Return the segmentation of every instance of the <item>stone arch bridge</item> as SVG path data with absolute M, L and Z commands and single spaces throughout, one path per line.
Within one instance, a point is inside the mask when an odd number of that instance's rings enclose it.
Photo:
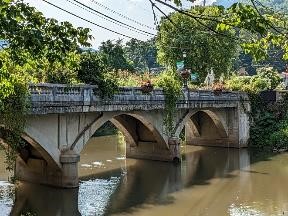
M 140 88 L 122 88 L 110 99 L 101 99 L 95 86 L 84 85 L 72 86 L 62 85 L 43 84 L 30 86 L 31 107 L 27 119 L 27 123 L 23 137 L 27 144 L 26 148 L 21 150 L 16 162 L 16 176 L 21 180 L 62 187 L 78 187 L 78 181 L 77 164 L 82 150 L 89 139 L 105 122 L 110 121 L 124 134 L 126 142 L 126 151 L 127 157 L 167 161 L 172 161 L 180 157 L 178 138 L 182 130 L 185 130 L 186 144 L 242 148 L 246 146 L 249 135 L 249 126 L 248 117 L 243 109 L 250 109 L 246 94 L 235 92 L 225 92 L 215 95 L 213 91 L 198 91 L 185 89 L 178 101 L 174 122 L 174 133 L 169 136 L 165 133 L 164 114 L 165 97 L 161 89 L 156 89 L 148 94 L 143 94 Z

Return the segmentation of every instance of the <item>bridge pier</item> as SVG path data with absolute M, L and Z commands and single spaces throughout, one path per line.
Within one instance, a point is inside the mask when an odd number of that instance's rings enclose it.
M 80 159 L 80 156 L 71 151 L 63 152 L 60 157 L 60 161 L 62 166 L 61 168 L 53 166 L 42 159 L 35 159 L 30 158 L 25 162 L 22 158 L 18 156 L 16 160 L 15 172 L 15 176 L 17 180 L 40 184 L 54 186 L 52 187 L 69 188 L 74 188 L 79 186 L 78 175 L 78 163 Z
M 74 152 L 70 150 L 69 151 L 62 153 L 60 157 L 60 161 L 62 165 L 61 185 L 63 187 L 67 188 L 71 188 L 78 187 L 79 180 L 78 179 L 78 163 L 80 160 L 80 155 L 79 155 Z
M 227 147 L 240 148 L 247 147 L 249 136 L 249 118 L 241 106 L 239 104 L 238 108 L 214 109 L 196 111 L 187 121 L 185 127 L 185 136 L 186 144 L 191 145 L 208 146 Z
M 169 162 L 174 161 L 179 161 L 181 156 L 180 155 L 180 142 L 179 138 L 174 137 L 168 139 L 168 144 L 169 148 L 165 148 L 165 147 L 160 148 L 158 147 L 156 142 L 138 142 L 138 146 L 134 146 L 127 144 L 126 145 L 126 157 L 128 158 L 143 159 L 161 161 L 165 161 Z

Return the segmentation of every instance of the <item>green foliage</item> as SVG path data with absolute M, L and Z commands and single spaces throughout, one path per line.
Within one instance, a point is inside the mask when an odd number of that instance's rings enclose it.
M 235 91 L 247 91 L 249 88 L 249 86 L 251 78 L 250 76 L 242 76 L 232 75 L 229 79 L 225 81 L 225 84 L 226 88 Z
M 277 130 L 272 133 L 270 139 L 270 146 L 272 146 L 274 151 L 277 150 L 275 151 L 287 150 L 288 148 L 288 117 L 287 117 L 278 124 L 278 126 Z
M 28 104 L 28 82 L 44 82 L 71 83 L 76 82 L 76 75 L 75 70 L 79 61 L 79 56 L 76 52 L 80 45 L 89 46 L 87 40 L 91 38 L 88 29 L 80 28 L 75 28 L 68 22 L 59 22 L 54 19 L 46 19 L 43 15 L 34 8 L 19 0 L 8 0 L 0 2 L 0 38 L 8 41 L 8 46 L 0 51 L 0 131 L 1 143 L 5 142 L 6 159 L 9 171 L 13 169 L 16 156 L 18 151 L 25 145 L 21 138 L 25 125 L 25 117 Z
M 176 65 L 176 61 L 183 60 L 183 52 L 185 51 L 187 55 L 185 59 L 185 65 L 187 68 L 191 68 L 192 72 L 196 72 L 199 74 L 200 82 L 204 80 L 209 70 L 213 68 L 217 78 L 223 73 L 228 73 L 232 67 L 233 59 L 236 53 L 237 43 L 231 38 L 234 34 L 233 30 L 224 31 L 227 36 L 216 35 L 218 34 L 208 33 L 207 28 L 212 29 L 216 29 L 218 23 L 209 19 L 201 20 L 201 22 L 178 12 L 169 14 L 169 19 L 162 19 L 159 32 L 157 37 L 158 59 L 160 63 L 175 69 Z M 201 14 L 201 16 L 218 17 L 223 13 L 223 8 L 214 6 L 204 7 L 199 6 L 186 11 L 192 14 Z
M 125 51 L 125 54 L 129 60 L 133 63 L 133 67 L 137 72 L 141 72 L 150 71 L 151 68 L 159 67 L 160 66 L 156 63 L 157 53 L 156 46 L 156 42 L 154 38 L 147 41 L 141 41 L 136 39 L 132 39 L 126 43 L 124 51 Z
M 276 72 L 273 68 L 267 67 L 269 68 L 259 68 L 257 71 L 257 75 L 251 76 L 233 76 L 228 80 L 226 82 L 226 87 L 229 89 L 237 91 L 243 91 L 251 93 L 259 93 L 260 91 L 269 90 L 273 90 L 281 83 L 281 79 L 277 71 Z
M 281 80 L 281 79 L 278 72 L 272 68 L 270 67 L 264 67 L 257 69 L 257 76 L 255 77 L 258 77 L 267 81 L 268 85 L 268 89 L 272 90 L 274 89 L 280 84 Z M 253 83 L 253 80 L 252 81 Z
M 25 116 L 27 105 L 27 89 L 25 77 L 18 75 L 20 74 L 12 73 L 11 68 L 2 67 L 0 70 L 0 86 L 1 84 L 0 93 L 0 137 L 9 145 L 4 149 L 6 153 L 7 170 L 13 170 L 14 166 L 14 162 L 16 157 L 16 153 L 23 145 L 21 138 L 22 132 L 24 128 L 25 124 Z
M 9 51 L 13 60 L 21 64 L 26 61 L 25 56 L 19 55 L 19 52 L 28 52 L 33 57 L 45 56 L 49 61 L 53 61 L 57 60 L 63 62 L 67 52 L 73 51 L 79 48 L 79 45 L 87 46 L 91 45 L 86 40 L 93 38 L 89 34 L 89 29 L 79 27 L 75 28 L 68 22 L 59 22 L 54 19 L 48 19 L 44 17 L 42 13 L 20 0 L 8 0 L 6 1 L 1 1 L 0 6 L 0 38 L 8 41 L 9 45 Z
M 117 40 L 114 44 L 111 40 L 106 40 L 108 41 L 103 42 L 99 48 L 99 51 L 103 57 L 102 61 L 103 60 L 107 67 L 106 69 L 111 71 L 112 70 L 125 70 L 132 71 L 134 70 L 131 62 L 130 62 L 126 59 L 124 51 L 121 40 Z
M 249 112 L 250 122 L 250 133 L 249 146 L 254 148 L 263 149 L 270 151 L 276 151 L 284 149 L 288 149 L 288 99 L 287 94 L 283 100 L 272 103 L 268 103 L 263 100 L 260 93 L 262 91 L 275 89 L 280 84 L 281 80 L 278 73 L 272 68 L 258 68 L 258 74 L 250 77 L 246 76 L 233 76 L 228 80 L 226 82 L 226 87 L 232 90 L 243 91 L 248 92 L 251 107 L 251 111 Z
M 288 5 L 287 1 L 281 0 L 262 0 L 258 1 L 244 0 L 240 0 L 233 4 L 219 16 L 206 16 L 195 12 L 191 12 L 192 15 L 196 16 L 195 20 L 205 23 L 206 20 L 214 20 L 215 23 L 218 23 L 216 31 L 221 33 L 231 29 L 244 31 L 253 36 L 249 38 L 241 38 L 240 44 L 245 52 L 253 56 L 254 60 L 259 61 L 266 59 L 269 55 L 269 50 L 276 48 L 283 51 L 283 59 L 288 60 L 288 53 L 287 22 L 288 18 L 287 15 Z M 172 0 L 177 6 L 181 5 L 181 2 L 189 1 L 190 0 Z M 187 15 L 186 19 L 190 19 Z M 190 1 L 194 2 L 194 0 Z
M 118 129 L 109 121 L 105 123 L 93 134 L 93 137 L 107 136 L 112 135 L 116 135 L 118 131 Z
M 271 151 L 279 151 L 284 149 L 288 150 L 288 99 L 287 94 L 282 101 L 279 101 L 272 104 L 267 104 L 263 102 L 258 94 L 250 94 L 251 109 L 250 118 L 251 123 L 250 126 L 250 138 L 249 143 L 250 147 L 264 149 Z
M 221 31 L 229 29 L 234 29 L 236 28 L 246 32 L 246 35 L 250 35 L 250 37 L 241 38 L 245 41 L 241 41 L 241 46 L 244 51 L 252 56 L 257 61 L 261 61 L 269 57 L 269 50 L 274 49 L 283 50 L 283 59 L 288 59 L 287 35 L 287 21 L 288 17 L 283 13 L 276 12 L 273 8 L 259 6 L 259 4 L 255 5 L 254 1 L 249 1 L 250 4 L 240 3 L 236 3 L 231 6 L 223 15 L 217 27 L 217 30 Z
M 85 52 L 81 54 L 80 66 L 77 72 L 77 76 L 80 81 L 88 84 L 97 85 L 99 90 L 102 97 L 111 97 L 117 90 L 117 85 L 114 74 L 108 73 L 107 68 L 105 64 L 105 59 L 103 60 L 104 57 L 99 53 L 95 52 Z
M 156 82 L 156 86 L 157 86 L 164 89 L 163 90 L 165 97 L 165 114 L 164 123 L 166 128 L 166 132 L 168 136 L 172 136 L 175 131 L 174 130 L 174 119 L 176 111 L 176 103 L 182 93 L 182 84 L 181 80 L 179 76 L 175 71 L 171 70 L 168 70 L 160 74 Z

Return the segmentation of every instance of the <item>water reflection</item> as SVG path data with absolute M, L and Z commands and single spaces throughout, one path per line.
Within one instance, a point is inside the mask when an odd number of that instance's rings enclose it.
M 288 190 L 286 186 L 288 178 L 288 153 L 271 157 L 255 157 L 246 150 L 184 146 L 183 150 L 184 154 L 182 163 L 177 166 L 170 163 L 141 160 L 133 160 L 133 164 L 126 160 L 117 160 L 124 152 L 115 151 L 115 146 L 111 145 L 111 149 L 106 145 L 104 150 L 100 142 L 96 145 L 92 145 L 88 148 L 90 153 L 85 152 L 85 157 L 79 165 L 82 175 L 79 189 L 68 190 L 23 183 L 19 184 L 16 190 L 14 203 L 10 184 L 0 188 L 0 211 L 8 213 L 12 206 L 11 215 L 19 215 L 29 213 L 44 216 L 62 215 L 66 216 L 79 215 L 87 216 L 94 215 L 158 215 L 229 215 L 233 216 L 252 215 L 288 215 Z M 97 159 L 98 163 L 94 167 L 80 166 L 84 164 L 93 165 Z M 100 154 L 105 151 L 105 156 Z
M 117 176 L 119 182 L 114 187 L 113 192 L 109 198 L 104 215 L 108 215 L 117 213 L 128 212 L 133 213 L 133 209 L 142 204 L 167 205 L 174 202 L 174 197 L 169 194 L 194 185 L 202 185 L 209 184 L 208 181 L 214 178 L 232 178 L 233 174 L 229 174 L 231 171 L 249 167 L 249 158 L 246 150 L 239 151 L 239 150 L 225 150 L 218 148 L 204 148 L 185 155 L 182 165 L 178 166 L 170 163 L 147 161 L 139 161 L 133 166 L 127 168 L 127 174 L 121 176 L 121 172 L 115 171 L 111 176 Z M 95 179 L 108 179 L 111 173 L 107 175 L 99 175 L 95 176 Z
M 15 193 L 15 200 L 10 216 L 23 215 L 37 215 L 42 216 L 65 215 L 69 215 L 74 216 L 81 215 L 78 209 L 78 189 L 64 189 L 54 188 L 38 185 L 26 183 L 19 183 L 16 188 Z

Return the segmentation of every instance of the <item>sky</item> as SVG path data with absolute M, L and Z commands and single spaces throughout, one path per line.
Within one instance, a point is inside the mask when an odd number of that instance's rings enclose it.
M 144 31 L 152 34 L 156 34 L 154 17 L 149 0 L 76 0 L 102 13 L 112 17 L 117 20 Z M 102 42 L 109 39 L 112 40 L 122 39 L 125 43 L 129 38 L 105 30 L 58 9 L 41 0 L 26 0 L 24 1 L 35 7 L 47 17 L 56 19 L 60 21 L 69 21 L 76 27 L 85 27 L 91 29 L 91 34 L 94 38 L 91 42 L 93 48 L 97 48 Z M 132 30 L 119 25 L 102 18 L 104 17 L 94 12 L 90 12 L 82 6 L 78 7 L 76 2 L 72 0 L 46 0 L 51 3 L 58 6 L 79 16 L 102 26 L 140 40 L 146 40 L 154 36 L 149 34 L 136 32 Z M 164 6 L 159 4 L 156 4 L 167 14 L 172 11 Z M 157 20 L 160 21 L 161 13 L 155 9 Z M 203 4 L 203 0 L 196 0 L 195 4 Z M 216 0 L 206 0 L 207 5 L 212 3 Z M 185 3 L 184 8 L 190 7 L 192 3 Z M 114 13 L 110 10 L 116 11 Z

